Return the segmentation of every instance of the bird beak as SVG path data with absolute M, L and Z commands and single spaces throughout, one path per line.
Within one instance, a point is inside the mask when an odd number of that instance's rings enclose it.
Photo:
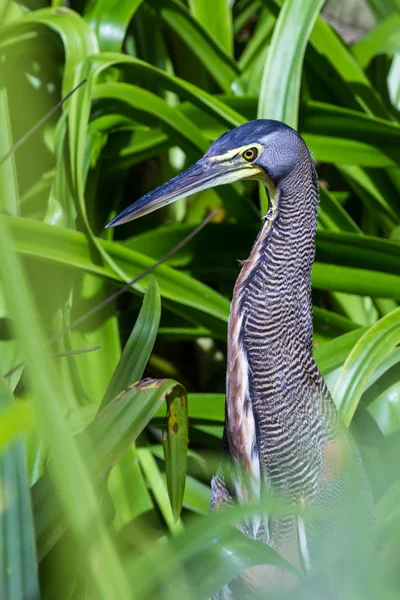
M 107 228 L 122 224 L 154 211 L 177 200 L 208 188 L 223 184 L 235 182 L 241 179 L 261 178 L 262 169 L 254 164 L 236 164 L 232 162 L 217 162 L 211 158 L 202 158 L 192 166 L 166 183 L 145 195 L 127 208 L 106 225 Z

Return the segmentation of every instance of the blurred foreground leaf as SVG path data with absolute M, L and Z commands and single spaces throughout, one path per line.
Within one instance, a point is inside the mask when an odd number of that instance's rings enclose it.
M 128 596 L 129 590 L 126 578 L 103 520 L 95 494 L 87 472 L 87 468 L 69 431 L 61 409 L 62 392 L 59 388 L 60 379 L 57 375 L 56 367 L 44 343 L 43 335 L 39 325 L 31 291 L 27 284 L 19 261 L 12 248 L 12 242 L 2 216 L 0 222 L 0 275 L 5 284 L 5 292 L 8 308 L 14 320 L 16 333 L 19 338 L 27 366 L 28 380 L 32 393 L 37 420 L 41 433 L 51 452 L 51 477 L 56 491 L 56 495 L 64 510 L 69 523 L 78 540 L 85 546 L 85 559 L 94 589 L 99 598 L 108 598 L 115 593 L 121 597 Z M 86 536 L 89 530 L 91 531 L 90 542 Z M 32 503 L 35 511 L 35 502 L 33 498 Z
M 122 457 L 145 427 L 162 404 L 172 402 L 177 396 L 180 400 L 185 394 L 183 387 L 171 380 L 144 380 L 129 387 L 110 402 L 105 407 L 95 418 L 85 431 L 76 437 L 76 441 L 80 444 L 88 462 L 90 476 L 93 482 L 97 484 Z M 38 543 L 39 559 L 44 556 L 66 530 L 67 524 L 63 521 L 59 503 L 55 500 L 49 478 L 45 475 L 32 487 L 32 498 Z M 181 435 L 186 436 L 183 428 Z
M 0 457 L 0 589 L 0 596 L 2 600 L 39 600 L 40 596 L 37 569 L 37 562 L 28 475 L 26 467 L 24 449 L 21 440 L 15 440 L 9 447 L 5 449 Z M 12 397 L 8 384 L 0 378 L 0 425 L 4 427 L 2 418 L 4 411 L 12 407 Z

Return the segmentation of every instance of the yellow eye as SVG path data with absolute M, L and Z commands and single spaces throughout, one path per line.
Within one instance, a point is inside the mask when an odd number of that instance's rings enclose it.
M 242 157 L 247 161 L 253 161 L 258 155 L 258 150 L 256 147 L 252 147 L 247 149 L 242 153 Z

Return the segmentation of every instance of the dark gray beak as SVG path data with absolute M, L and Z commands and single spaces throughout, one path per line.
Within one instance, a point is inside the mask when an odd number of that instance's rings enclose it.
M 111 227 L 122 224 L 142 216 L 179 199 L 211 187 L 236 181 L 245 178 L 249 178 L 260 170 L 256 165 L 240 165 L 226 161 L 217 163 L 208 158 L 202 158 L 192 166 L 166 183 L 158 187 L 144 196 L 128 207 L 112 220 L 106 227 Z

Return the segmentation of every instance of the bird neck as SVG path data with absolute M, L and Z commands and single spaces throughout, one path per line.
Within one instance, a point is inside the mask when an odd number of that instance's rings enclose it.
M 309 372 L 318 386 L 322 380 L 314 363 L 312 353 L 311 271 L 315 251 L 314 244 L 318 198 L 317 178 L 309 156 L 307 161 L 303 161 L 301 166 L 280 182 L 261 230 L 254 244 L 249 258 L 244 262 L 234 290 L 228 329 L 227 394 L 226 430 L 232 455 L 245 467 L 259 469 L 253 459 L 256 437 L 256 423 L 253 414 L 259 401 L 266 401 L 272 391 L 285 390 L 285 403 L 291 404 L 297 392 L 294 386 L 299 386 L 303 377 Z
M 250 256 L 244 263 L 235 287 L 232 306 L 232 311 L 239 315 L 246 315 L 246 320 L 256 317 L 265 342 L 277 343 L 296 342 L 312 351 L 312 333 L 311 272 L 315 254 L 315 235 L 317 218 L 318 190 L 316 175 L 310 160 L 309 165 L 304 166 L 293 172 L 280 183 L 271 202 L 264 224 L 253 246 Z

